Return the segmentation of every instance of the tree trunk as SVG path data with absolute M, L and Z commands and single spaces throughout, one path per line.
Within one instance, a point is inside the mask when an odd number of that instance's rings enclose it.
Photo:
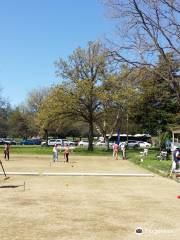
M 89 134 L 88 138 L 89 142 L 88 149 L 89 151 L 93 151 L 93 141 L 94 129 L 93 122 L 90 122 L 89 125 Z
M 45 133 L 46 144 L 48 147 L 48 130 L 46 129 L 44 129 Z
M 107 144 L 107 150 L 111 149 L 110 148 L 109 143 L 109 137 L 106 138 Z

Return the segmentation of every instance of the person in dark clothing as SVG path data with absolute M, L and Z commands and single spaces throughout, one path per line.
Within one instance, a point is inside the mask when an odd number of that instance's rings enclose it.
M 173 153 L 173 159 L 176 164 L 176 170 L 178 170 L 180 166 L 180 148 L 178 147 L 177 146 Z
M 8 159 L 9 160 L 10 146 L 10 144 L 9 143 L 5 143 L 4 148 L 4 159 Z

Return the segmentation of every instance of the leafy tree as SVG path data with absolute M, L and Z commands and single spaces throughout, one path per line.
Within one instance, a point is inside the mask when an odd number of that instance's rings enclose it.
M 68 60 L 59 59 L 55 64 L 57 69 L 56 73 L 58 77 L 62 77 L 64 80 L 63 84 L 54 87 L 54 88 L 49 96 L 43 104 L 39 116 L 40 122 L 43 123 L 44 128 L 52 126 L 56 121 L 62 126 L 66 120 L 64 119 L 69 119 L 82 122 L 88 124 L 88 128 L 89 150 L 93 150 L 93 146 L 94 124 L 97 120 L 100 114 L 101 110 L 101 95 L 103 90 L 102 83 L 106 77 L 109 71 L 108 67 L 107 54 L 100 42 L 89 42 L 87 48 L 87 49 L 78 48 L 69 56 Z M 53 123 L 47 119 L 53 119 Z M 47 115 L 48 113 L 48 117 L 45 116 L 45 111 Z
M 67 101 L 64 96 L 64 90 L 63 86 L 59 85 L 51 89 L 48 96 L 46 97 L 41 105 L 40 110 L 37 115 L 36 120 L 37 125 L 39 126 L 41 131 L 45 136 L 45 137 L 47 141 L 49 135 L 57 137 L 64 137 L 68 135 L 74 136 L 78 136 L 82 135 L 82 124 L 78 123 L 77 119 L 71 119 L 71 118 L 67 116 L 67 111 L 65 115 L 64 116 L 63 109 L 64 101 L 66 100 Z
M 104 89 L 103 93 L 101 97 L 102 107 L 101 118 L 99 118 L 97 124 L 100 131 L 105 137 L 108 132 L 111 135 L 119 129 L 122 131 L 120 132 L 128 133 L 127 122 L 127 118 L 131 119 L 130 118 L 131 114 L 130 112 L 131 106 L 133 102 L 136 98 L 136 88 L 135 84 L 134 73 L 125 65 L 121 67 L 121 71 L 112 74 L 104 81 L 103 85 Z M 132 125 L 131 120 L 128 125 L 130 126 L 130 130 L 132 130 Z
M 48 94 L 49 90 L 49 88 L 41 88 L 39 89 L 35 89 L 28 93 L 28 95 L 26 101 L 26 105 L 27 111 L 33 114 L 36 114 L 38 112 L 41 105 L 41 104 Z
M 169 75 L 169 68 L 164 60 L 160 56 L 159 62 L 156 67 L 157 71 L 162 73 L 160 75 L 153 71 L 147 70 L 141 71 L 141 79 L 139 82 L 139 97 L 137 102 L 138 104 L 137 106 L 135 103 L 133 113 L 134 119 L 144 130 L 156 135 L 159 131 L 163 131 L 163 132 L 167 130 L 170 124 L 179 124 L 180 107 L 177 95 L 175 90 L 171 87 L 169 85 L 164 79 L 165 78 L 159 77 L 162 75 L 167 76 Z M 172 62 L 172 66 L 176 69 L 176 62 L 173 62 L 172 56 L 168 54 L 167 57 Z
M 46 97 L 48 95 L 49 89 L 50 88 L 41 88 L 39 89 L 35 89 L 28 93 L 28 95 L 25 103 L 23 107 L 23 111 L 26 116 L 27 121 L 29 130 L 29 134 L 32 136 L 38 136 L 39 134 L 39 128 L 36 122 L 36 116 L 43 101 Z
M 23 112 L 22 113 L 18 107 L 13 111 L 12 111 L 10 115 L 9 116 L 8 123 L 10 127 L 9 134 L 14 137 L 18 137 L 27 138 L 30 134 L 30 132 L 27 119 L 25 114 Z
M 0 94 L 0 137 L 6 137 L 8 134 L 8 116 L 11 110 L 10 105 L 7 100 L 5 100 Z M 1 88 L 0 91 L 1 93 Z

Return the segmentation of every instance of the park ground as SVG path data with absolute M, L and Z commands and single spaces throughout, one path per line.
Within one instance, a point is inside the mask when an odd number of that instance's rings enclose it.
M 4 181 L 2 176 L 0 176 L 0 186 L 27 184 L 24 192 L 23 187 L 13 188 L 0 188 L 0 240 L 7 240 L 91 240 L 127 240 L 142 239 L 175 240 L 180 234 L 179 222 L 180 204 L 180 199 L 177 199 L 177 195 L 180 195 L 180 184 L 170 179 L 154 174 L 154 177 L 85 177 L 35 176 L 11 176 L 9 180 Z M 6 171 L 16 171 L 37 172 L 41 173 L 46 172 L 97 172 L 120 173 L 151 173 L 132 162 L 125 160 L 120 160 L 116 161 L 110 156 L 84 156 L 72 155 L 70 159 L 70 163 L 65 163 L 61 154 L 59 163 L 52 163 L 52 156 L 48 155 L 38 155 L 14 154 L 9 161 L 3 161 Z M 139 235 L 135 233 L 136 228 L 140 227 L 144 232 Z

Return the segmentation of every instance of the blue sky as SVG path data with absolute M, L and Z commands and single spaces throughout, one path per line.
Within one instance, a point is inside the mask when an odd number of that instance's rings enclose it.
M 110 35 L 113 31 L 113 25 L 111 21 L 105 17 L 105 10 L 100 1 L 96 0 L 0 0 L 0 85 L 3 97 L 8 98 L 13 107 L 25 101 L 28 92 L 41 87 L 49 86 L 60 81 L 55 76 L 55 72 L 54 61 L 60 57 L 65 58 L 75 50 L 78 46 L 85 47 L 88 41 L 92 41 L 98 39 L 102 39 L 106 36 Z

